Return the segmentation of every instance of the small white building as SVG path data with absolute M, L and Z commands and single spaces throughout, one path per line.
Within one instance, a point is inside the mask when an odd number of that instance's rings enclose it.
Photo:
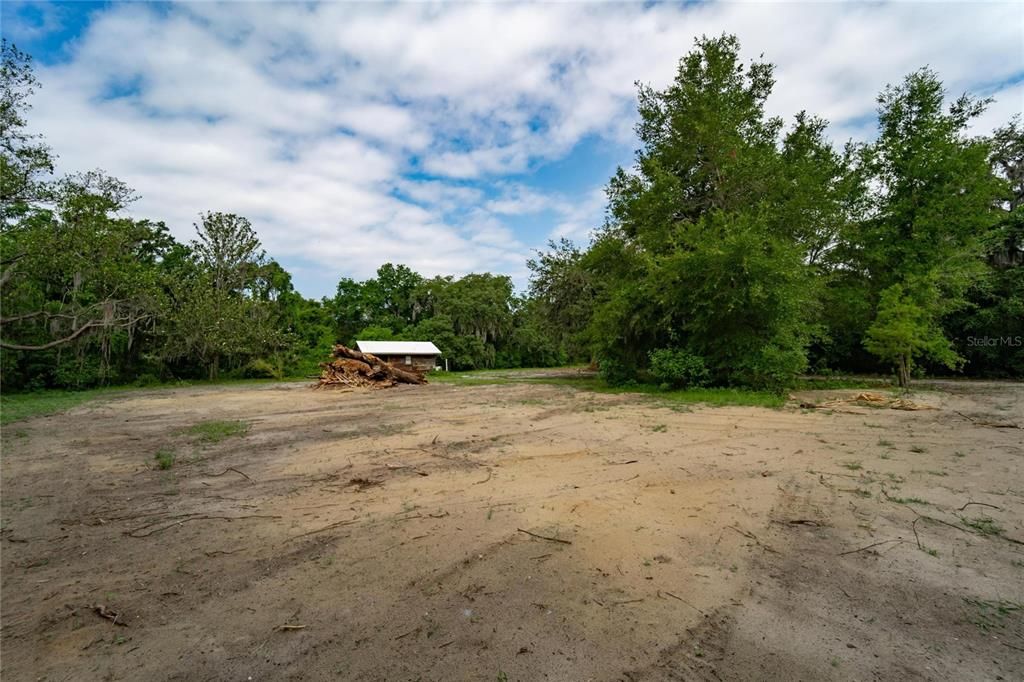
M 441 352 L 432 342 L 422 341 L 364 341 L 360 340 L 355 342 L 359 351 L 372 354 L 396 367 L 409 367 L 420 370 L 430 370 L 434 368 Z

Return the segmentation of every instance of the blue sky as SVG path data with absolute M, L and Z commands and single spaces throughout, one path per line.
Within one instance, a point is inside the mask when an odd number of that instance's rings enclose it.
M 456 4 L 3 2 L 2 33 L 36 58 L 41 87 L 29 122 L 59 153 L 59 173 L 100 167 L 134 186 L 143 197 L 130 212 L 166 222 L 179 239 L 189 239 L 200 211 L 232 211 L 251 218 L 268 252 L 292 271 L 297 288 L 308 296 L 330 295 L 339 277 L 367 278 L 383 261 L 403 262 L 426 275 L 489 271 L 509 274 L 523 287 L 530 251 L 562 235 L 584 242 L 603 219 L 603 186 L 617 165 L 633 162 L 636 80 L 664 86 L 697 35 L 737 33 L 748 59 L 763 57 L 776 64 L 777 85 L 767 108 L 789 119 L 802 108 L 829 118 L 836 143 L 873 136 L 875 96 L 882 86 L 927 63 L 939 72 L 952 96 L 968 90 L 997 98 L 975 129 L 984 133 L 1024 108 L 1024 6 L 1018 3 L 666 3 Z

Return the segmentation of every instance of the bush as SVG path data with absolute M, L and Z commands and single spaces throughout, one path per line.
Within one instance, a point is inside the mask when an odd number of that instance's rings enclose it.
M 616 386 L 623 386 L 630 382 L 635 383 L 635 369 L 631 367 L 625 362 L 617 358 L 607 357 L 598 357 L 599 370 L 602 377 L 609 385 Z
M 649 355 L 651 376 L 661 384 L 674 388 L 686 388 L 703 386 L 708 380 L 708 372 L 703 358 L 683 349 L 669 348 L 663 348 L 652 351 Z
M 262 378 L 279 379 L 283 376 L 281 370 L 266 360 L 262 359 L 256 359 L 251 361 L 242 368 L 242 378 Z
M 160 379 L 152 373 L 145 373 L 138 376 L 133 383 L 134 386 L 139 387 L 148 387 L 158 385 L 161 383 Z

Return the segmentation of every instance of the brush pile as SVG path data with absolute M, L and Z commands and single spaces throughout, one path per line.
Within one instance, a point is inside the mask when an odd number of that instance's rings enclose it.
M 313 386 L 317 389 L 330 388 L 354 388 L 358 387 L 385 388 L 401 383 L 410 384 L 427 384 L 423 371 L 409 367 L 397 368 L 372 354 L 358 351 L 339 344 L 333 348 L 333 361 L 319 364 L 322 370 L 318 383 Z

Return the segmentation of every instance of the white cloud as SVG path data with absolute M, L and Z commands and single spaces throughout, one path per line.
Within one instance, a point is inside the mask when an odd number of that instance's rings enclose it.
M 508 228 L 505 217 L 547 213 L 556 217 L 549 234 L 583 239 L 600 224 L 605 197 L 598 187 L 575 194 L 511 183 L 503 177 L 565 156 L 584 138 L 631 146 L 636 80 L 662 87 L 673 78 L 678 60 L 701 34 L 737 33 L 749 58 L 763 57 L 777 64 L 777 85 L 768 110 L 789 117 L 802 108 L 832 119 L 835 139 L 871 135 L 876 92 L 926 63 L 942 75 L 952 95 L 976 87 L 998 99 L 975 129 L 983 133 L 1021 109 L 1024 37 L 1020 6 L 1012 3 L 765 4 L 376 4 L 186 3 L 163 9 L 132 2 L 97 11 L 85 34 L 65 48 L 70 60 L 40 70 L 41 89 L 31 120 L 60 154 L 63 170 L 102 167 L 136 187 L 144 197 L 136 212 L 167 221 L 177 236 L 187 239 L 199 210 L 232 210 L 252 218 L 272 256 L 324 267 L 323 283 L 343 274 L 365 278 L 384 260 L 403 261 L 427 275 L 488 270 L 521 273 L 529 244 Z

